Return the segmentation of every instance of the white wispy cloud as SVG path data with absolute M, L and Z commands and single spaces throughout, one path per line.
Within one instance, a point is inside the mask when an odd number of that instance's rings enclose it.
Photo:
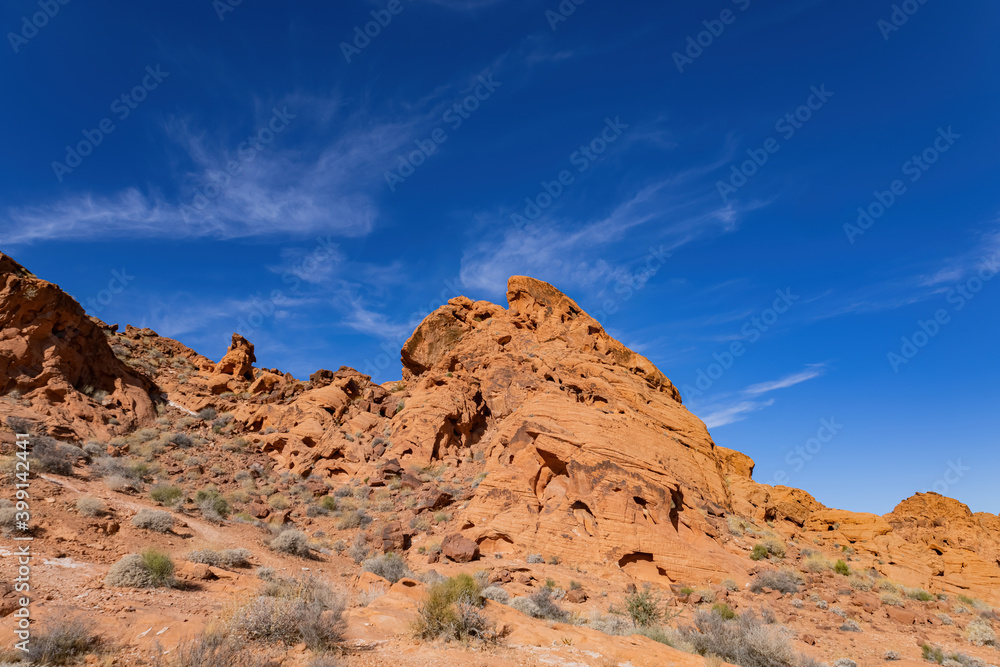
M 752 385 L 743 390 L 744 394 L 754 396 L 793 386 L 809 380 L 818 377 L 824 373 L 825 367 L 821 364 L 811 366 L 805 370 L 784 377 L 773 381 L 765 382 Z
M 713 401 L 702 406 L 691 405 L 694 410 L 702 414 L 702 419 L 709 428 L 719 427 L 744 420 L 751 414 L 771 406 L 777 401 L 773 398 L 764 398 L 765 394 L 788 388 L 821 376 L 826 371 L 826 364 L 810 364 L 806 369 L 775 380 L 753 384 L 737 392 L 718 394 Z

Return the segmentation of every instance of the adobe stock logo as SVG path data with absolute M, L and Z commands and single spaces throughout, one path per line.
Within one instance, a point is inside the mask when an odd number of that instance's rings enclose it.
M 15 54 L 18 54 L 22 46 L 38 35 L 39 30 L 48 25 L 49 21 L 60 12 L 61 7 L 68 4 L 71 0 L 39 0 L 38 5 L 41 10 L 31 15 L 22 17 L 21 28 L 18 33 L 8 32 L 7 37 Z

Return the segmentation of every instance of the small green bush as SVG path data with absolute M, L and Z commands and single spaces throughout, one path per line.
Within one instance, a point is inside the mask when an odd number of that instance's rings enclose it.
M 736 613 L 730 608 L 728 604 L 722 603 L 715 603 L 712 608 L 713 612 L 717 614 L 725 620 L 731 620 L 736 617 Z
M 625 599 L 625 607 L 634 624 L 639 627 L 645 627 L 653 625 L 659 622 L 663 615 L 660 597 L 648 585 L 627 595 Z
M 174 565 L 169 555 L 154 548 L 149 548 L 144 550 L 141 556 L 144 563 L 149 572 L 153 586 L 170 586 L 173 580 Z
M 413 630 L 417 636 L 424 639 L 442 638 L 458 640 L 477 639 L 487 641 L 497 640 L 498 636 L 493 627 L 481 610 L 484 603 L 479 586 L 473 577 L 466 574 L 460 574 L 431 586 Z
M 750 556 L 751 560 L 758 561 L 768 557 L 768 551 L 766 547 L 761 544 L 756 544 L 753 548 L 752 552 Z
M 833 567 L 834 572 L 841 575 L 845 576 L 849 576 L 851 573 L 850 569 L 846 562 L 840 559 L 836 561 Z
M 150 496 L 153 501 L 165 506 L 174 506 L 184 497 L 184 492 L 180 487 L 167 484 L 157 484 L 150 488 Z

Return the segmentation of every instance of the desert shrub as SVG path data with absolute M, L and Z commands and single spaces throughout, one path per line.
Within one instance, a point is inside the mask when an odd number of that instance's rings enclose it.
M 252 553 L 248 550 L 244 548 L 217 550 L 207 549 L 190 552 L 186 557 L 189 562 L 206 564 L 213 567 L 219 567 L 227 569 L 232 569 L 245 567 L 249 567 L 251 564 L 249 559 L 252 558 Z
M 277 493 L 267 498 L 267 504 L 274 509 L 281 510 L 288 509 L 291 505 L 290 500 L 285 496 L 279 493 Z
M 532 564 L 544 563 L 545 561 L 544 557 L 540 554 L 529 554 L 527 557 L 527 563 Z
M 531 600 L 538 610 L 538 618 L 542 618 L 550 620 L 561 621 L 566 618 L 566 614 L 556 603 L 553 599 L 553 590 L 545 586 L 531 596 Z
M 173 581 L 172 575 L 174 568 L 172 561 L 167 555 L 154 549 L 148 549 L 142 554 L 130 554 L 123 557 L 111 567 L 105 579 L 105 584 L 110 587 L 123 588 L 147 588 L 172 585 Z
M 833 667 L 857 667 L 856 661 L 850 659 L 842 658 L 837 660 L 833 662 Z
M 3 507 L 0 507 L 0 527 L 2 527 L 9 530 L 14 528 L 17 522 L 17 518 L 16 516 L 18 512 L 16 508 L 11 506 L 7 506 Z
M 173 580 L 174 565 L 169 555 L 153 548 L 148 548 L 141 555 L 144 564 L 149 572 L 153 586 L 168 586 L 172 584 Z
M 188 448 L 193 446 L 194 442 L 188 435 L 180 432 L 176 432 L 168 436 L 168 441 L 181 448 Z
M 375 600 L 384 595 L 385 595 L 388 590 L 387 586 L 382 583 L 375 583 L 370 585 L 363 591 L 359 592 L 356 600 L 359 607 L 365 607 Z
M 728 604 L 722 603 L 715 603 L 711 610 L 725 620 L 731 620 L 736 617 L 736 613 L 730 608 Z
M 271 549 L 280 552 L 303 557 L 307 557 L 311 556 L 311 548 L 306 534 L 300 531 L 292 529 L 284 531 L 274 538 L 270 544 Z
M 106 514 L 106 509 L 103 501 L 98 498 L 86 496 L 77 499 L 76 508 L 80 515 L 88 517 L 98 517 Z
M 750 556 L 751 560 L 758 561 L 768 557 L 768 553 L 767 549 L 764 545 L 760 544 L 756 544 L 753 548 Z
M 784 558 L 786 551 L 786 546 L 782 540 L 771 537 L 763 540 L 760 544 L 765 547 L 769 555 L 779 558 Z
M 526 597 L 515 597 L 509 604 L 512 608 L 526 615 L 536 618 L 540 618 L 540 612 L 538 608 L 530 598 Z
M 305 667 L 340 667 L 340 664 L 332 654 L 327 653 L 328 654 L 315 655 Z
M 634 624 L 640 627 L 650 626 L 659 622 L 662 617 L 661 602 L 659 595 L 648 586 L 627 595 L 625 599 L 625 607 Z
M 198 412 L 198 417 L 203 420 L 207 421 L 215 419 L 217 415 L 217 411 L 211 407 L 207 407 Z
M 739 590 L 739 587 L 735 581 L 731 579 L 726 579 L 721 582 L 722 586 L 729 592 L 734 592 Z
M 976 646 L 993 645 L 997 645 L 997 637 L 989 621 L 981 617 L 977 617 L 968 624 L 963 634 L 965 639 Z
M 170 531 L 173 527 L 174 523 L 174 517 L 168 512 L 156 510 L 142 509 L 133 518 L 131 522 L 133 526 L 142 529 L 165 533 Z
M 338 505 L 336 497 L 327 495 L 319 499 L 319 503 L 321 507 L 328 511 L 335 511 L 338 509 Z
M 636 630 L 635 626 L 628 620 L 624 616 L 616 614 L 603 614 L 597 611 L 591 611 L 585 622 L 587 626 L 608 635 L 619 636 L 625 636 L 633 634 Z M 517 598 L 509 605 L 514 607 L 514 603 L 518 600 L 531 601 L 526 598 Z M 522 613 L 528 613 L 523 610 Z
M 780 626 L 768 625 L 752 612 L 748 612 L 729 622 L 716 613 L 698 612 L 694 619 L 695 627 L 682 631 L 683 638 L 692 645 L 696 653 L 705 656 L 715 655 L 727 662 L 744 667 L 796 667 L 810 664 L 809 659 L 795 653 L 790 644 L 790 633 Z
M 367 545 L 367 538 L 362 534 L 358 534 L 353 541 L 351 547 L 347 549 L 347 554 L 355 563 L 359 564 L 365 560 L 369 555 L 370 551 Z
M 346 530 L 366 526 L 371 523 L 372 518 L 366 514 L 363 510 L 355 510 L 345 514 L 337 523 L 338 530 Z
M 846 632 L 862 632 L 861 628 L 854 620 L 848 619 L 839 627 L 840 630 Z
M 432 585 L 429 590 L 425 601 L 420 608 L 419 615 L 413 630 L 417 636 L 424 639 L 442 638 L 447 639 L 463 640 L 472 638 L 484 640 L 495 640 L 498 636 L 482 611 L 483 599 L 478 585 L 474 578 L 466 574 L 461 574 Z
M 830 561 L 820 554 L 816 553 L 809 556 L 804 563 L 804 569 L 813 573 L 820 573 L 832 568 Z
M 506 605 L 510 602 L 510 597 L 506 590 L 499 586 L 488 586 L 482 590 L 482 596 L 486 599 L 491 600 Z
M 37 665 L 63 665 L 74 664 L 84 655 L 95 652 L 100 648 L 102 640 L 95 630 L 95 625 L 92 621 L 77 617 L 58 617 L 46 622 L 40 631 L 33 631 L 26 658 Z
M 680 633 L 672 628 L 665 626 L 652 626 L 638 628 L 626 634 L 638 634 L 658 642 L 685 652 L 694 653 L 693 647 L 681 637 Z M 711 665 L 706 659 L 706 666 Z
M 797 593 L 799 590 L 799 581 L 796 574 L 788 570 L 768 570 L 755 575 L 750 582 L 750 590 L 755 593 L 759 593 L 766 589 L 776 590 L 782 593 Z
M 923 589 L 917 588 L 903 588 L 904 592 L 909 598 L 925 602 L 936 600 L 936 597 Z
M 278 642 L 290 645 L 302 642 L 314 651 L 328 648 L 342 638 L 344 627 L 343 613 L 345 606 L 342 598 L 333 594 L 329 588 L 313 577 L 295 579 L 276 579 L 262 586 L 260 594 L 238 609 L 231 620 L 231 627 L 236 634 L 247 639 L 265 642 Z
M 727 515 L 727 525 L 731 533 L 736 536 L 741 536 L 746 532 L 753 532 L 752 528 L 753 526 L 750 522 L 743 518 L 735 515 Z
M 944 625 L 948 625 L 949 626 L 954 625 L 954 621 L 951 616 L 945 613 L 939 613 L 937 615 Z
M 35 433 L 35 424 L 30 420 L 15 416 L 10 416 L 6 418 L 6 425 L 16 434 L 31 434 Z
M 894 650 L 886 650 L 883 655 L 883 659 L 886 661 L 896 661 L 900 659 L 899 653 Z
M 873 583 L 870 577 L 858 575 L 859 574 L 852 574 L 849 578 L 849 583 L 852 588 L 856 590 L 867 591 L 871 591 L 873 587 Z
M 214 523 L 222 523 L 228 515 L 230 510 L 228 501 L 220 495 L 213 498 L 206 498 L 199 502 L 198 506 L 203 518 Z
M 31 443 L 31 450 L 32 468 L 37 471 L 66 476 L 72 475 L 73 470 L 73 464 L 77 459 L 85 456 L 83 451 L 77 447 L 60 442 L 48 436 L 34 436 Z
M 834 572 L 841 575 L 845 576 L 849 576 L 851 572 L 849 567 L 845 561 L 841 560 L 837 560 L 833 567 Z
M 400 579 L 406 577 L 411 577 L 412 573 L 407 566 L 404 560 L 397 554 L 393 552 L 365 560 L 362 564 L 362 570 L 373 573 L 386 579 L 392 583 L 396 583 Z
M 167 484 L 157 484 L 150 488 L 150 496 L 153 501 L 165 506 L 175 506 L 184 498 L 184 492 L 180 487 Z
M 903 602 L 902 598 L 898 595 L 894 593 L 890 592 L 884 592 L 880 597 L 882 603 L 887 605 L 894 606 L 903 606 Z
M 263 667 L 271 662 L 256 650 L 238 639 L 220 634 L 209 634 L 204 636 L 183 642 L 166 656 L 162 652 L 152 660 L 154 667 Z

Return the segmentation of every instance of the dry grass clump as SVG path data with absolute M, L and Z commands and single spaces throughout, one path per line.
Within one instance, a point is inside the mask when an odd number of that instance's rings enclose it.
M 398 582 L 401 578 L 413 576 L 406 563 L 398 554 L 392 552 L 381 555 L 362 561 L 362 570 L 369 572 L 382 577 L 392 583 Z
M 426 599 L 420 609 L 418 618 L 414 626 L 414 632 L 418 638 L 427 639 L 464 640 L 475 639 L 488 642 L 497 642 L 503 637 L 504 631 L 497 632 L 493 623 L 489 621 L 482 610 L 484 602 L 479 585 L 474 578 L 466 574 L 461 574 L 431 585 Z
M 253 554 L 248 550 L 244 548 L 237 548 L 235 549 L 226 549 L 219 551 L 207 549 L 190 552 L 186 557 L 188 561 L 226 569 L 232 569 L 250 567 Z
M 292 529 L 281 532 L 278 536 L 274 538 L 270 544 L 271 549 L 279 552 L 302 557 L 307 558 L 311 556 L 312 550 L 309 544 L 308 536 L 301 531 Z
M 685 640 L 693 646 L 695 652 L 704 656 L 716 656 L 727 662 L 745 667 L 818 667 L 818 663 L 812 659 L 795 652 L 790 643 L 791 633 L 781 626 L 766 623 L 751 611 L 729 620 L 716 613 L 698 612 L 694 618 L 695 627 L 686 629 L 682 634 Z
M 782 593 L 796 593 L 799 591 L 800 581 L 797 575 L 793 572 L 789 570 L 768 570 L 755 575 L 750 582 L 750 590 L 755 593 L 759 593 L 767 589 L 778 591 Z
M 164 533 L 168 532 L 173 528 L 174 522 L 174 518 L 169 512 L 157 510 L 141 509 L 133 518 L 131 522 L 134 527 Z
M 76 509 L 81 516 L 89 517 L 93 518 L 103 516 L 107 511 L 104 503 L 101 499 L 87 496 L 78 499 L 76 503 Z
M 256 649 L 237 639 L 223 634 L 207 634 L 183 643 L 166 655 L 161 652 L 153 659 L 153 667 L 262 667 L 272 663 Z
M 104 640 L 95 632 L 95 622 L 78 617 L 50 619 L 40 630 L 32 633 L 26 657 L 30 662 L 40 665 L 62 665 L 75 664 L 83 655 L 100 652 Z
M 829 559 L 818 553 L 813 553 L 804 561 L 803 568 L 807 571 L 813 573 L 820 573 L 832 569 L 833 565 Z
M 313 651 L 321 651 L 331 647 L 342 638 L 345 623 L 343 617 L 345 606 L 343 598 L 335 594 L 324 584 L 312 577 L 295 579 L 274 579 L 263 586 L 258 595 L 236 610 L 230 622 L 230 628 L 235 635 L 248 640 L 289 645 L 304 643 Z

